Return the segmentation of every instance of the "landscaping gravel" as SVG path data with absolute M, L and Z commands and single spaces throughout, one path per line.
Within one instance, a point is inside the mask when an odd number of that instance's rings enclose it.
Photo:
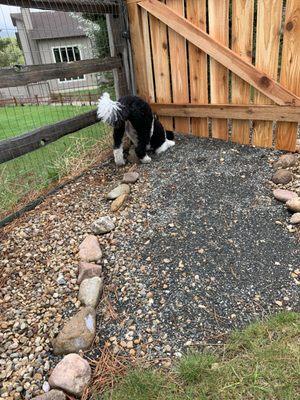
M 23 398 L 28 399 L 41 392 L 41 387 L 60 358 L 52 355 L 51 341 L 69 318 L 79 309 L 77 276 L 78 262 L 78 246 L 91 231 L 91 224 L 102 216 L 111 215 L 116 229 L 98 237 L 103 257 L 97 263 L 103 266 L 104 282 L 104 294 L 97 311 L 97 331 L 92 350 L 85 352 L 86 357 L 97 357 L 104 345 L 116 352 L 121 351 L 137 357 L 142 356 L 168 365 L 170 357 L 179 356 L 188 348 L 223 341 L 229 332 L 267 314 L 283 310 L 299 310 L 299 229 L 289 225 L 290 214 L 282 204 L 274 199 L 272 191 L 275 187 L 270 181 L 274 172 L 270 161 L 276 161 L 280 153 L 269 150 L 255 149 L 222 142 L 179 136 L 175 147 L 161 156 L 154 156 L 152 164 L 136 166 L 140 179 L 132 186 L 124 207 L 115 213 L 111 212 L 107 194 L 121 182 L 123 175 L 132 166 L 116 169 L 112 162 L 94 168 L 76 182 L 47 199 L 44 203 L 3 230 L 0 248 L 1 254 L 2 284 L 0 305 L 2 312 L 0 344 L 0 362 L 1 398 L 12 399 Z M 295 190 L 298 178 L 283 188 Z

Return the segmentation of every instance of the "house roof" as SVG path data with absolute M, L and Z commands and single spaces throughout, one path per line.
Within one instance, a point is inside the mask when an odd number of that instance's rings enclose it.
M 73 37 L 86 36 L 85 32 L 80 26 L 79 22 L 68 13 L 56 11 L 52 12 L 31 12 L 30 14 L 32 22 L 33 29 L 29 31 L 31 39 L 38 40 L 60 38 Z M 15 13 L 10 15 L 13 22 L 16 27 L 16 20 L 23 21 L 23 17 L 21 13 Z

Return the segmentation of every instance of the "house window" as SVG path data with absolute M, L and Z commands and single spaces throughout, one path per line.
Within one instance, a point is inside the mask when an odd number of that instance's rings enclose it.
M 56 63 L 77 61 L 81 60 L 81 55 L 78 46 L 70 46 L 66 47 L 59 47 L 53 48 L 53 52 L 55 61 Z M 80 75 L 80 76 L 69 78 L 60 78 L 59 81 L 61 82 L 79 80 L 83 80 L 85 79 L 84 75 Z

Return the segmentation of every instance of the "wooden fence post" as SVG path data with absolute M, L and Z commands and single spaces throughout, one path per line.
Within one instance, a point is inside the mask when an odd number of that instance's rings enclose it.
M 110 55 L 113 57 L 119 57 L 121 61 L 121 66 L 113 70 L 115 91 L 116 91 L 116 97 L 118 98 L 125 95 L 129 93 L 129 70 L 127 49 L 126 42 L 125 38 L 123 38 L 123 33 L 124 25 L 120 14 L 117 16 L 107 14 L 106 19 L 109 42 L 110 50 Z

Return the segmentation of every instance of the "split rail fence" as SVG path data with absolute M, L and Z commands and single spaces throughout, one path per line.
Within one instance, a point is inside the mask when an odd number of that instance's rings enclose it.
M 52 79 L 63 79 L 81 75 L 109 71 L 116 72 L 115 87 L 118 96 L 128 93 L 129 72 L 126 66 L 127 60 L 125 54 L 127 45 L 123 36 L 124 27 L 120 7 L 121 2 L 111 1 L 81 0 L 65 0 L 61 1 L 51 0 L 0 0 L 0 4 L 35 8 L 45 10 L 79 12 L 98 15 L 103 14 L 108 15 L 110 29 L 109 34 L 110 38 L 111 56 L 104 59 L 90 59 L 57 64 L 25 65 L 0 70 L 0 88 L 7 88 L 42 82 Z M 95 109 L 94 110 L 60 122 L 42 127 L 15 137 L 0 141 L 0 164 L 21 156 L 55 141 L 64 136 L 90 126 L 98 122 Z
M 131 41 L 135 71 L 137 93 L 151 103 L 153 108 L 160 116 L 167 129 L 204 137 L 211 137 L 240 143 L 291 151 L 295 150 L 300 113 L 300 0 L 127 0 L 131 34 Z

